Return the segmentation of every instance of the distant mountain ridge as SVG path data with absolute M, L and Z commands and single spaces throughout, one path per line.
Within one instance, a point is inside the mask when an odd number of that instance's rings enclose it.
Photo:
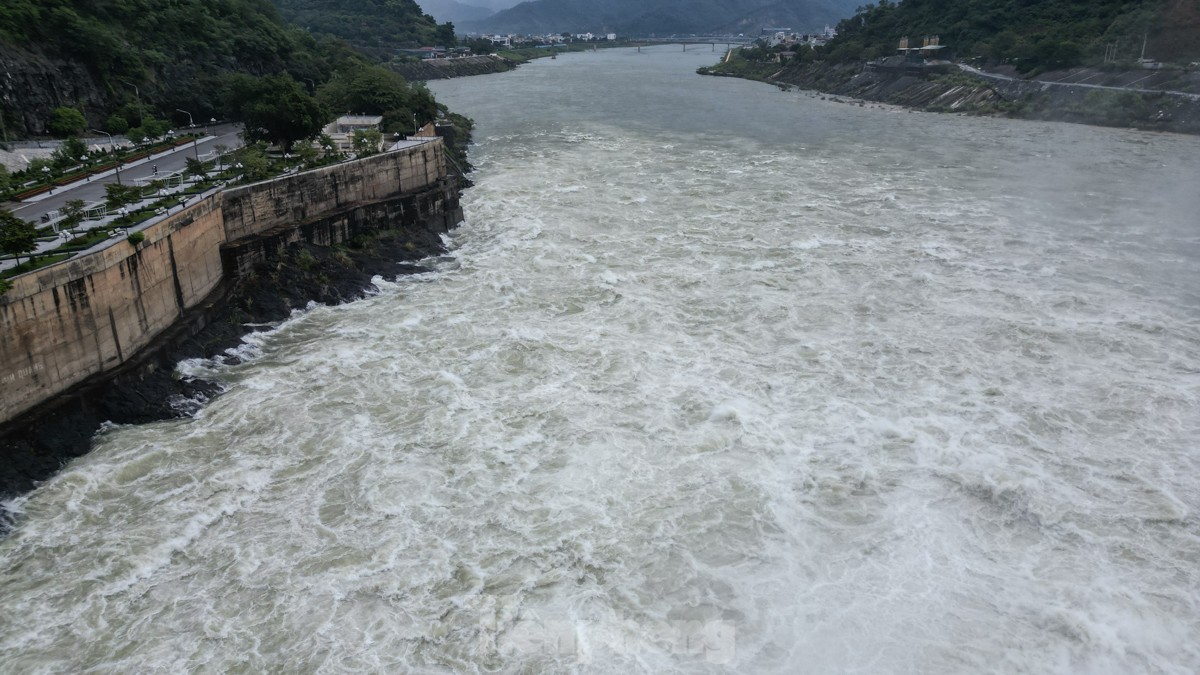
M 420 5 L 423 11 L 439 22 L 450 22 L 457 25 L 466 22 L 483 20 L 495 13 L 492 9 L 479 5 L 463 3 L 455 0 L 421 0 Z
M 757 35 L 763 27 L 782 27 L 801 32 L 815 31 L 827 24 L 832 25 L 853 14 L 860 0 L 534 0 L 520 4 L 485 19 L 455 24 L 460 32 L 489 32 L 533 34 L 567 32 L 614 32 L 621 36 L 746 33 Z

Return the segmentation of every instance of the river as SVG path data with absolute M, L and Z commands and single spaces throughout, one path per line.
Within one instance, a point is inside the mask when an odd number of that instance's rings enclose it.
M 316 307 L 246 341 L 242 363 L 182 363 L 183 373 L 217 378 L 229 388 L 191 419 L 105 430 L 94 450 L 16 504 L 18 528 L 0 544 L 0 671 L 11 673 L 719 672 L 1058 673 L 1194 672 L 1200 668 L 1200 314 L 1200 139 L 1093 127 L 918 113 L 694 74 L 717 55 L 676 46 L 565 55 L 502 74 L 433 83 L 437 98 L 477 120 L 474 186 L 464 194 L 466 220 L 424 274 L 381 283 L 378 294 L 341 307 Z

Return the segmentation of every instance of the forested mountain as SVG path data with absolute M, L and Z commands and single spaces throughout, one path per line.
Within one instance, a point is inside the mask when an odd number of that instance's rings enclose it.
M 455 43 L 453 26 L 445 24 L 439 25 L 412 0 L 273 0 L 285 19 L 316 34 L 332 36 L 341 39 L 355 48 L 382 58 L 390 57 L 396 48 L 437 45 L 450 46 Z
M 343 44 L 319 37 L 286 22 L 270 0 L 4 0 L 0 7 L 0 139 L 45 135 L 52 110 L 63 106 L 83 112 L 88 125 L 120 133 L 120 117 L 131 126 L 154 114 L 180 124 L 188 122 L 185 110 L 198 122 L 226 115 L 225 81 L 232 72 L 256 76 L 285 74 L 312 93 L 336 71 L 361 70 L 368 62 Z M 410 0 L 389 0 L 391 23 L 363 18 L 376 36 L 381 25 L 416 42 L 438 34 L 439 27 Z
M 1087 62 L 1102 62 L 1107 55 L 1110 61 L 1129 63 L 1139 58 L 1144 43 L 1146 58 L 1176 61 L 1194 60 L 1200 56 L 1200 0 L 966 0 L 904 0 L 898 4 L 883 0 L 876 5 L 867 5 L 854 16 L 838 25 L 839 36 L 831 45 L 827 57 L 837 61 L 879 57 L 895 53 L 898 38 L 905 36 L 939 35 L 941 44 L 960 57 L 981 57 L 992 62 L 1009 62 L 1026 72 L 1038 68 L 1063 68 Z
M 477 32 L 502 32 L 527 33 L 609 31 L 625 36 L 746 33 L 756 35 L 765 27 L 785 27 L 804 32 L 818 30 L 826 24 L 831 25 L 853 13 L 859 0 L 535 0 L 522 3 L 482 21 L 462 24 L 461 29 Z

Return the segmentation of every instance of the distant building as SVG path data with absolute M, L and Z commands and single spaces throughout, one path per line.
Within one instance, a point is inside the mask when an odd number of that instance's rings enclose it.
M 429 46 L 413 49 L 398 49 L 396 52 L 410 56 L 414 56 L 422 59 L 441 58 L 447 56 L 448 50 L 444 47 Z
M 383 118 L 379 115 L 345 115 L 327 125 L 322 131 L 334 141 L 338 151 L 345 152 L 353 149 L 353 135 L 355 131 L 364 130 L 380 130 Z
M 918 62 L 940 59 L 942 51 L 947 47 L 940 44 L 940 37 L 936 35 L 932 36 L 924 36 L 921 47 L 910 46 L 910 39 L 906 36 L 901 38 L 899 44 L 898 51 L 907 61 Z

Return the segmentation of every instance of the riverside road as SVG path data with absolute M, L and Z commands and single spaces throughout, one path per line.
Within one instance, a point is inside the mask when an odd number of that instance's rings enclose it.
M 186 145 L 124 165 L 120 169 L 120 181 L 126 184 L 143 183 L 156 177 L 155 168 L 159 177 L 183 170 L 188 157 L 210 158 L 219 144 L 230 149 L 242 146 L 238 125 L 229 124 L 213 127 L 211 134 Z M 78 199 L 89 205 L 105 198 L 105 185 L 117 182 L 116 170 L 92 176 L 90 180 L 71 184 L 33 198 L 12 209 L 12 213 L 37 224 L 44 215 L 62 208 L 67 201 Z

